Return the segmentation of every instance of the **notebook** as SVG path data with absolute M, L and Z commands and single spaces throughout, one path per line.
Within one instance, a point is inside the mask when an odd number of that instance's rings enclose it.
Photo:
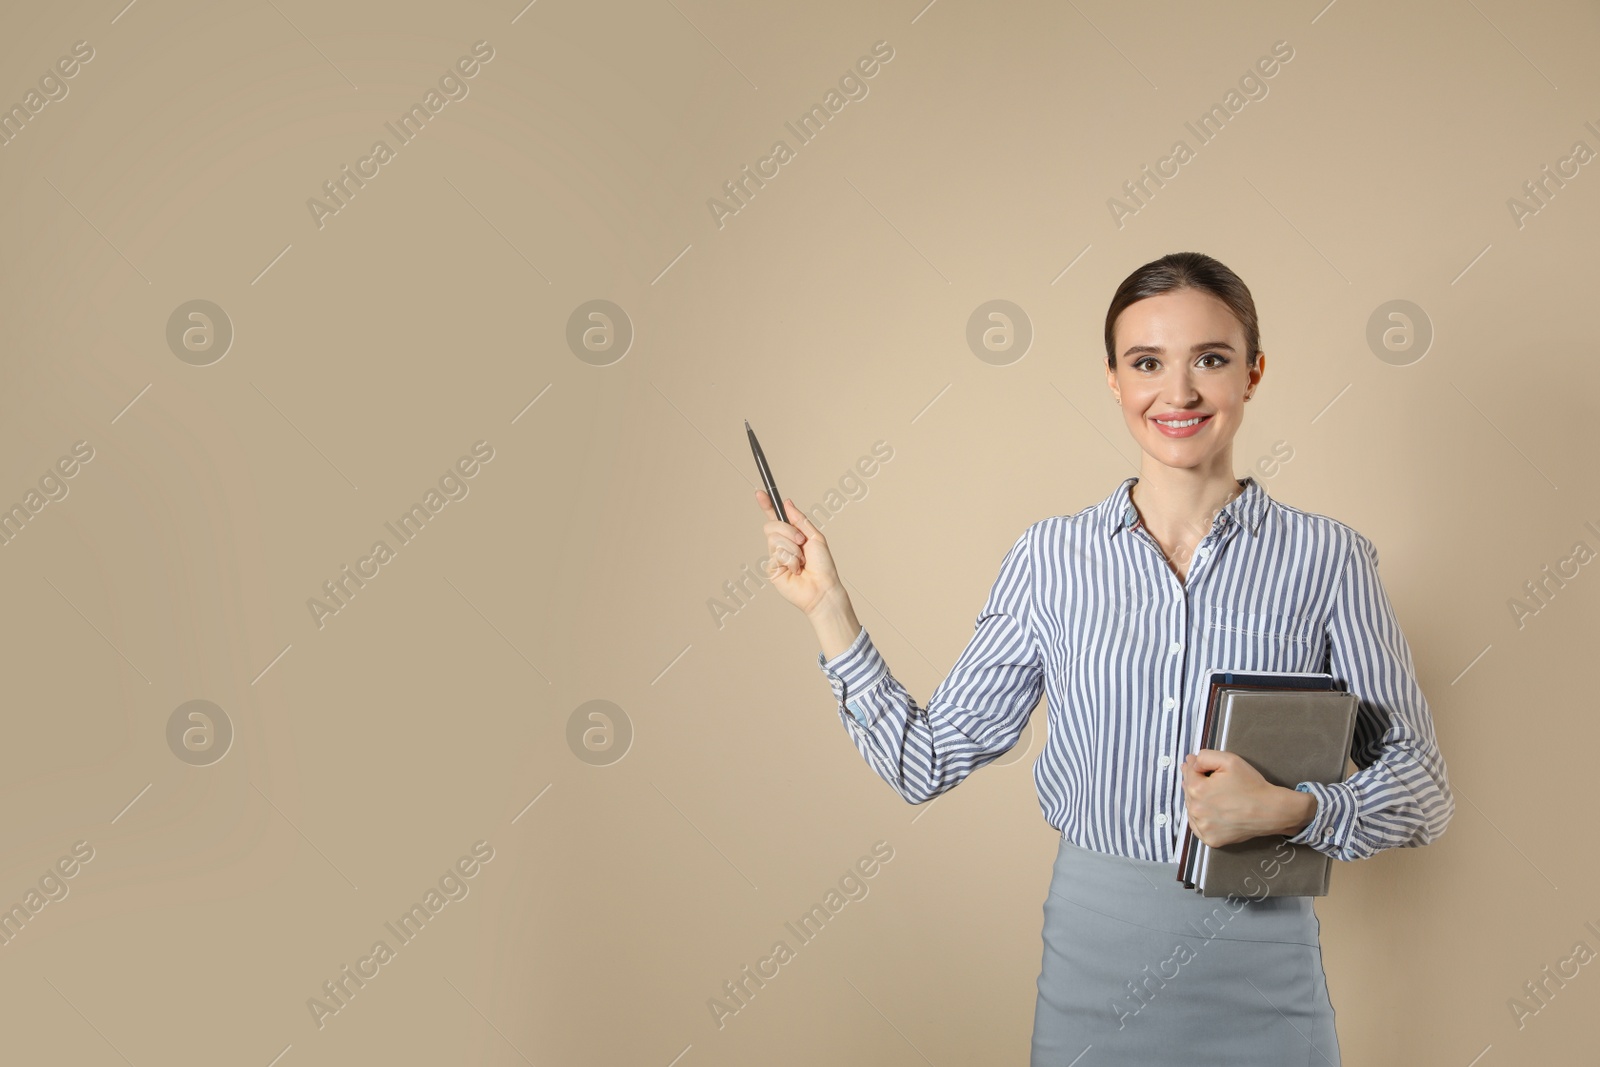
M 1313 672 L 1245 672 L 1214 669 L 1205 674 L 1209 680 L 1207 708 L 1201 747 L 1234 752 L 1251 764 L 1272 784 L 1291 789 L 1302 781 L 1336 783 L 1345 780 L 1358 707 L 1357 696 L 1335 688 L 1331 674 Z M 1290 845 L 1285 834 L 1268 835 L 1215 848 L 1208 847 L 1187 827 L 1176 878 L 1204 896 L 1319 896 L 1327 894 L 1333 859 L 1305 845 Z

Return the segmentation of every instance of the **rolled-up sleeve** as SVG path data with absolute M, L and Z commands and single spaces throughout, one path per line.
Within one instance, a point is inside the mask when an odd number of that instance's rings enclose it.
M 840 716 L 864 759 L 909 803 L 923 803 L 956 786 L 974 770 L 998 758 L 1015 745 L 1043 690 L 1043 658 L 1033 623 L 1033 581 L 1030 526 L 1004 556 L 998 577 L 976 621 L 975 632 L 946 679 L 936 688 L 926 708 L 918 707 L 904 686 L 893 676 L 864 626 L 849 649 L 828 661 L 820 652 L 817 658 L 838 702 Z
M 1427 702 L 1416 679 L 1412 655 L 1378 575 L 1378 555 L 1370 539 L 1355 534 L 1327 623 L 1328 671 L 1359 699 L 1351 756 L 1358 769 L 1343 783 L 1300 782 L 1295 788 L 1316 798 L 1317 810 L 1310 823 L 1288 840 L 1341 860 L 1365 859 L 1387 848 L 1423 846 L 1439 838 L 1456 810 Z

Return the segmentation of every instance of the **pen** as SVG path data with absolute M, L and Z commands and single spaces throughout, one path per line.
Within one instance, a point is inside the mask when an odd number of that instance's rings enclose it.
M 747 419 L 744 423 L 757 466 L 764 484 L 764 488 L 772 502 L 779 520 L 787 522 L 787 516 L 770 470 L 760 445 Z

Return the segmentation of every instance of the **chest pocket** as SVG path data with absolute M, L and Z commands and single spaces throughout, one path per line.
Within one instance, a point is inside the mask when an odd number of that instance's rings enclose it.
M 1285 614 L 1241 611 L 1223 607 L 1214 607 L 1205 633 L 1208 646 L 1205 666 L 1231 670 L 1308 672 L 1323 670 L 1323 635 L 1310 620 Z

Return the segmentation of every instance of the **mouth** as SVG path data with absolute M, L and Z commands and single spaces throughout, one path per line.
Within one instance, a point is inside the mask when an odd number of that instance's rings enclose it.
M 1191 436 L 1197 433 L 1207 425 L 1213 416 L 1209 415 L 1196 415 L 1180 420 L 1157 418 L 1151 420 L 1163 435 L 1172 438 L 1183 438 Z

